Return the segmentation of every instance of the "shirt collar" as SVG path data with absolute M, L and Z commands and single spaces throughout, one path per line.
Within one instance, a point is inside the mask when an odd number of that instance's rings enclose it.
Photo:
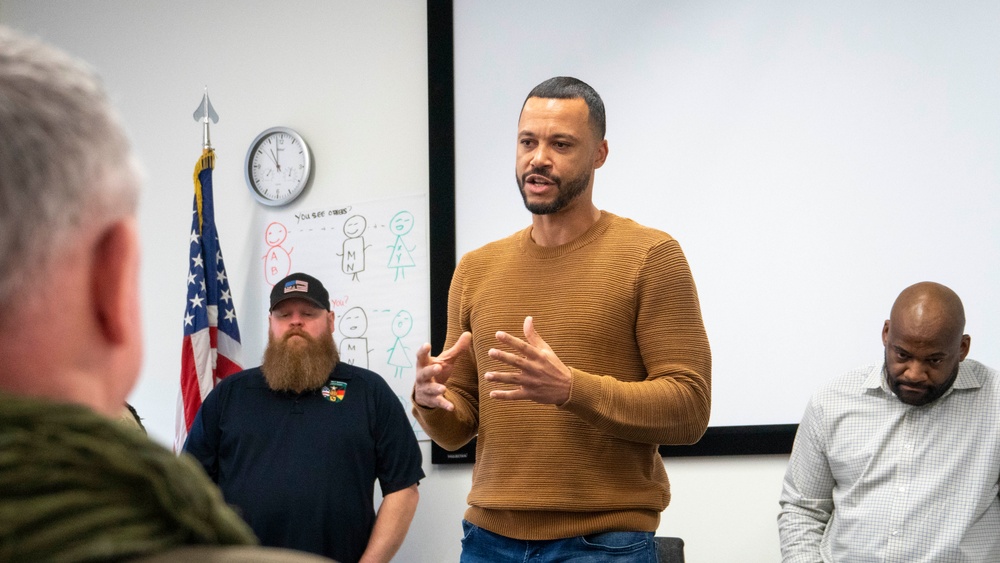
M 326 381 L 332 380 L 343 381 L 347 381 L 353 378 L 353 372 L 348 368 L 341 368 L 344 364 L 338 360 Z M 252 388 L 259 388 L 270 389 L 260 367 L 256 368 L 258 372 L 256 380 L 250 382 L 248 386 Z M 320 390 L 316 389 L 304 393 L 307 394 Z

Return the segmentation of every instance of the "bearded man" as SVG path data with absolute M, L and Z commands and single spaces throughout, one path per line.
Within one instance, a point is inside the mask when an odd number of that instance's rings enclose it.
M 211 478 L 219 485 L 227 502 L 235 506 L 265 545 L 290 548 L 324 555 L 342 562 L 389 562 L 403 541 L 418 503 L 417 483 L 424 476 L 420 451 L 402 404 L 379 374 L 341 362 L 333 340 L 334 316 L 327 291 L 319 280 L 304 273 L 294 273 L 275 284 L 270 296 L 269 340 L 261 366 L 225 378 L 206 398 L 194 422 L 184 448 L 200 461 Z M 374 507 L 374 482 L 379 481 L 383 499 L 376 515 Z
M 529 552 L 533 563 L 576 561 L 647 563 L 656 559 L 654 536 L 671 495 L 658 444 L 694 444 L 706 430 L 711 410 L 711 354 L 693 278 L 679 243 L 668 234 L 598 208 L 593 199 L 596 172 L 608 158 L 605 105 L 595 89 L 577 78 L 560 76 L 543 81 L 528 93 L 518 119 L 515 179 L 531 221 L 531 226 L 465 254 L 454 271 L 449 294 L 447 332 L 443 351 L 432 358 L 429 343 L 418 349 L 412 411 L 429 436 L 444 448 L 454 450 L 476 438 L 476 460 L 463 528 L 461 563 L 520 563 Z
M 778 522 L 783 563 L 848 561 L 852 563 L 996 563 L 1000 558 L 1000 373 L 968 357 L 972 338 L 965 331 L 966 316 L 961 300 L 953 290 L 936 282 L 920 282 L 902 290 L 882 327 L 883 359 L 829 381 L 811 399 L 798 429 L 782 489 Z

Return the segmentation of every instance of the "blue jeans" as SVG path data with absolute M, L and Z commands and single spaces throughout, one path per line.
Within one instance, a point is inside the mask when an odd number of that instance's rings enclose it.
M 563 539 L 531 541 L 513 539 L 488 531 L 463 520 L 463 531 L 461 563 L 602 563 L 606 562 L 623 563 L 656 563 L 654 532 L 628 532 L 620 531 L 600 533 Z

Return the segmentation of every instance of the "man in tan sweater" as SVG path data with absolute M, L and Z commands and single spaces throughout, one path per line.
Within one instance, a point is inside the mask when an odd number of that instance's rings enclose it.
M 555 77 L 536 86 L 525 100 L 518 125 L 516 175 L 524 203 L 533 216 L 530 227 L 464 255 L 455 271 L 449 296 L 446 350 L 433 358 L 428 344 L 419 349 L 413 412 L 432 439 L 447 449 L 456 449 L 478 436 L 475 469 L 465 517 L 462 562 L 521 561 L 527 555 L 540 562 L 596 557 L 602 561 L 655 562 L 654 532 L 671 495 L 658 444 L 690 444 L 700 439 L 709 421 L 711 356 L 693 279 L 679 244 L 665 233 L 598 209 L 592 201 L 594 171 L 603 165 L 608 154 L 603 103 L 593 88 L 575 78 Z

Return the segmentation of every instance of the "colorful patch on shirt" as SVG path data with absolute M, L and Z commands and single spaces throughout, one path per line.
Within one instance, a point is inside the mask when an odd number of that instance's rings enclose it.
M 340 402 L 343 400 L 346 393 L 347 383 L 333 380 L 329 380 L 326 385 L 323 386 L 321 391 L 324 398 L 328 399 L 331 402 Z

